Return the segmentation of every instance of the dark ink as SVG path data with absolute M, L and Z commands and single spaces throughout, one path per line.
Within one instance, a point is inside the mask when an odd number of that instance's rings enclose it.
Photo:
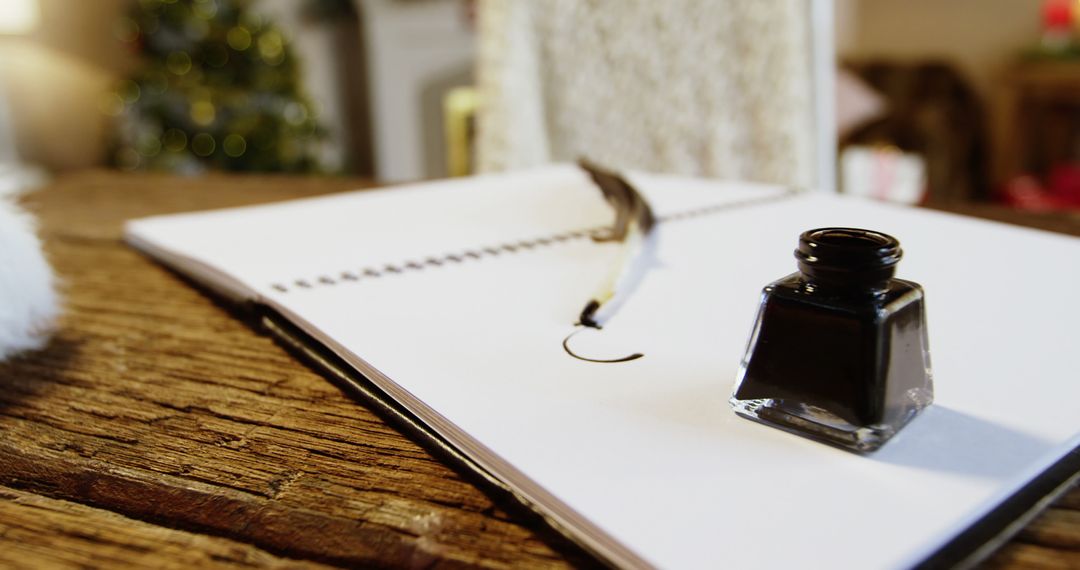
M 585 307 L 579 317 L 579 324 L 591 328 L 600 329 L 601 327 L 593 318 L 595 314 L 600 308 L 600 303 L 595 300 L 590 300 Z
M 902 252 L 896 239 L 878 232 L 847 228 L 823 228 L 802 233 L 795 253 L 800 271 L 764 287 L 759 313 L 740 370 L 731 404 L 739 415 L 859 452 L 870 452 L 881 446 L 934 399 L 925 322 L 924 292 L 918 283 L 892 278 Z
M 578 355 L 570 348 L 569 343 L 570 339 L 584 330 L 588 329 L 601 330 L 600 326 L 580 325 L 563 340 L 562 345 L 567 354 L 577 359 L 588 362 L 601 363 L 619 363 L 632 361 L 645 356 L 641 353 L 634 353 L 625 357 L 614 359 L 598 359 L 590 358 Z

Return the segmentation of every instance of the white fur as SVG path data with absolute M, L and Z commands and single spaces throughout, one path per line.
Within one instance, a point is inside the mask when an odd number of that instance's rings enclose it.
M 53 273 L 43 254 L 41 244 L 34 231 L 34 221 L 30 215 L 20 210 L 11 199 L 0 193 L 0 360 L 22 351 L 41 347 L 47 340 L 58 315 L 59 309 Z

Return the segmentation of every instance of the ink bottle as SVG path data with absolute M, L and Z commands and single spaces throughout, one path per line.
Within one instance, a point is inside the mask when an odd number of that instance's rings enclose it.
M 795 254 L 799 271 L 764 287 L 757 317 L 730 402 L 738 415 L 804 436 L 859 452 L 874 452 L 933 400 L 933 391 L 925 319 L 924 293 L 920 284 L 892 277 L 902 254 L 898 240 L 880 232 L 850 228 L 820 228 L 802 233 Z

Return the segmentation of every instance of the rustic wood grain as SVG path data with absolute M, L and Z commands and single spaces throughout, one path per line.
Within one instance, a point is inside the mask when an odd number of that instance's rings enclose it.
M 11 567 L 57 568 L 114 567 L 120 566 L 183 570 L 211 565 L 228 569 L 275 568 L 331 568 L 320 564 L 293 560 L 271 554 L 247 544 L 168 528 L 127 518 L 112 512 L 0 486 L 0 534 L 5 548 L 0 549 L 0 566 Z
M 282 350 L 204 294 L 119 242 L 122 221 L 131 217 L 296 198 L 363 186 L 364 181 L 314 178 L 212 176 L 193 179 L 92 172 L 63 177 L 25 201 L 39 216 L 48 254 L 62 278 L 67 311 L 49 347 L 0 365 L 0 566 L 97 567 L 290 567 L 295 566 L 536 568 L 596 565 L 591 559 L 526 514 L 500 504 Z M 990 564 L 1002 568 L 1076 568 L 1080 527 L 1080 491 L 1074 490 L 997 554 Z
M 357 181 L 218 177 L 194 179 L 91 173 L 61 180 L 29 199 L 30 208 L 40 213 L 49 256 L 64 281 L 67 313 L 51 346 L 0 366 L 0 484 L 46 497 L 106 510 L 140 521 L 225 538 L 289 558 L 349 566 L 420 567 L 436 566 L 555 567 L 590 561 L 563 542 L 523 526 L 521 517 L 509 517 L 473 486 L 264 338 L 210 299 L 119 241 L 122 221 L 127 217 L 291 198 L 356 187 Z

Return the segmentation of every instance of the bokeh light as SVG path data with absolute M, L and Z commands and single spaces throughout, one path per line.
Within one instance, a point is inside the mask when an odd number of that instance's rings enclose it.
M 216 143 L 213 136 L 204 132 L 195 135 L 191 140 L 191 149 L 199 156 L 206 157 L 212 155 L 216 148 Z
M 176 51 L 171 53 L 167 56 L 166 65 L 169 71 L 176 75 L 185 75 L 191 70 L 192 62 L 190 55 L 185 52 Z
M 251 46 L 252 40 L 250 32 L 245 28 L 241 26 L 235 26 L 227 32 L 226 39 L 229 46 L 238 51 L 245 51 Z
M 162 138 L 164 149 L 170 152 L 182 152 L 187 146 L 188 139 L 186 133 L 179 129 L 173 128 L 169 128 L 165 133 Z
M 240 157 L 246 152 L 247 146 L 246 140 L 240 135 L 234 133 L 227 135 L 223 142 L 223 149 L 226 155 L 233 157 Z

